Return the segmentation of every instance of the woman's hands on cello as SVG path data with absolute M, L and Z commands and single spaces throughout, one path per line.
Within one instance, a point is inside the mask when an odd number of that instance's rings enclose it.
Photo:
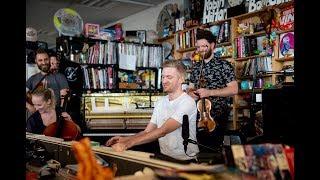
M 71 117 L 70 114 L 69 114 L 66 112 L 62 112 L 61 115 L 64 119 L 65 120 L 71 121 L 74 122 Z M 75 125 L 76 125 L 79 132 L 81 132 L 81 129 L 79 125 L 75 123 Z
M 72 119 L 70 115 L 66 112 L 62 112 L 61 114 L 64 119 L 65 120 L 72 121 Z

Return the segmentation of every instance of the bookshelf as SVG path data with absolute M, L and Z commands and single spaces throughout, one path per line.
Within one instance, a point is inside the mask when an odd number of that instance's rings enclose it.
M 282 12 L 293 5 L 293 1 L 278 5 L 270 6 L 254 12 L 244 14 L 231 18 L 232 41 L 234 49 L 234 59 L 236 76 L 239 83 L 239 89 L 238 93 L 234 98 L 233 118 L 234 124 L 234 128 L 236 129 L 240 128 L 236 122 L 240 122 L 240 118 L 244 120 L 248 117 L 252 116 L 246 109 L 254 108 L 257 110 L 261 109 L 257 103 L 254 103 L 256 107 L 252 106 L 253 105 L 250 98 L 252 94 L 261 94 L 266 85 L 273 86 L 280 84 L 279 80 L 279 76 L 283 76 L 282 70 L 286 66 L 294 66 L 294 55 L 290 56 L 280 57 L 281 35 L 287 33 L 293 32 L 295 28 L 282 29 L 278 27 L 272 27 L 270 35 L 273 35 L 274 40 L 274 44 L 269 46 L 272 50 L 271 52 L 267 50 L 263 51 L 256 51 L 261 49 L 259 42 L 265 43 L 266 41 L 263 41 L 264 36 L 269 37 L 264 28 L 259 28 L 259 25 L 263 24 L 263 20 L 262 16 L 270 10 L 274 11 L 278 10 Z M 261 87 L 253 89 L 241 89 L 241 83 L 248 82 L 252 84 L 254 80 L 258 80 L 263 81 L 263 85 Z M 292 76 L 284 78 L 284 82 L 293 82 Z M 243 28 L 245 26 L 249 27 L 247 29 Z M 252 78 L 254 73 L 256 78 Z M 252 69 L 252 66 L 258 69 Z M 253 30 L 249 28 L 253 26 Z M 261 46 L 265 46 L 265 44 Z
M 283 75 L 282 71 L 285 66 L 294 66 L 294 56 L 279 57 L 280 39 L 280 35 L 294 31 L 294 27 L 283 29 L 277 27 L 272 29 L 275 35 L 274 43 L 276 44 L 272 47 L 272 54 L 262 44 L 267 36 L 266 28 L 263 25 L 263 20 L 262 15 L 268 12 L 278 10 L 282 11 L 294 4 L 294 2 L 290 1 L 282 4 L 265 7 L 258 11 L 247 13 L 232 17 L 223 20 L 200 25 L 193 27 L 187 28 L 181 31 L 176 32 L 168 37 L 159 39 L 159 42 L 170 42 L 174 47 L 173 56 L 175 60 L 181 60 L 190 57 L 195 50 L 192 42 L 195 38 L 193 33 L 189 33 L 192 35 L 182 35 L 200 28 L 206 28 L 214 31 L 214 26 L 220 26 L 227 22 L 229 23 L 230 33 L 227 41 L 219 42 L 216 43 L 216 49 L 230 47 L 232 53 L 230 54 L 220 56 L 220 59 L 229 61 L 234 66 L 235 70 L 236 78 L 239 83 L 239 93 L 233 97 L 232 112 L 232 125 L 228 128 L 235 130 L 240 128 L 241 120 L 250 119 L 248 113 L 238 113 L 245 110 L 251 109 L 250 102 L 247 102 L 248 105 L 239 105 L 244 101 L 248 101 L 245 96 L 249 96 L 252 92 L 261 94 L 264 88 L 279 84 L 279 77 Z M 253 82 L 253 73 L 242 74 L 245 66 L 248 66 L 248 72 L 250 72 L 249 64 L 255 62 L 259 65 L 259 71 L 256 75 L 256 79 L 262 79 L 263 83 L 261 87 L 256 87 L 253 92 L 252 89 L 241 89 L 241 82 L 244 81 Z M 239 55 L 240 50 L 239 48 L 238 39 L 242 39 L 242 41 L 248 41 L 258 39 L 260 43 L 259 47 L 250 48 L 250 51 Z M 294 81 L 292 77 L 285 77 L 285 82 L 290 82 Z M 248 25 L 248 28 L 241 31 L 240 24 Z M 184 45 L 184 43 L 191 41 L 191 45 Z M 255 25 L 250 28 L 250 24 Z M 186 41 L 186 37 L 191 39 Z
M 160 93 L 161 89 L 159 78 L 161 72 L 160 68 L 163 56 L 163 49 L 161 45 L 157 44 L 144 44 L 120 42 L 94 39 L 90 39 L 83 37 L 74 38 L 64 37 L 57 37 L 57 48 L 67 44 L 67 47 L 82 47 L 77 50 L 61 49 L 60 54 L 71 61 L 70 57 L 73 57 L 73 62 L 78 64 L 83 76 L 81 92 L 81 103 L 79 109 L 88 132 L 93 132 L 98 129 L 116 129 L 124 133 L 129 129 L 144 129 L 150 119 L 154 102 L 164 94 Z M 128 68 L 125 60 L 129 58 L 124 56 L 125 52 L 130 52 L 136 62 Z M 145 114 L 143 116 L 138 114 Z

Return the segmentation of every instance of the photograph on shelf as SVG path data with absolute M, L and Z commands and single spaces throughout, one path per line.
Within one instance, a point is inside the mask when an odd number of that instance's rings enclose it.
M 256 37 L 257 45 L 257 53 L 255 54 L 260 55 L 266 54 L 266 49 L 265 45 L 266 37 L 264 34 L 264 36 L 260 36 Z
M 146 43 L 146 30 L 128 30 L 130 31 L 125 31 L 125 40 L 128 42 L 142 43 Z
M 280 34 L 279 45 L 279 58 L 283 58 L 294 57 L 294 32 L 286 32 L 288 33 L 284 33 Z
M 220 58 L 231 57 L 233 53 L 233 49 L 232 46 L 222 46 L 224 47 L 219 47 L 215 48 L 214 52 L 214 56 L 218 58 Z
M 99 38 L 99 28 L 100 28 L 99 24 L 95 24 L 87 23 L 85 25 L 85 33 L 86 37 L 91 38 Z
M 137 32 L 137 36 L 140 40 L 140 43 L 146 43 L 146 31 L 144 30 L 138 30 Z

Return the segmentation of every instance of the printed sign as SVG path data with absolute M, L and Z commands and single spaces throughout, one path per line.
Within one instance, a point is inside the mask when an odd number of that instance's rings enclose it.
M 213 22 L 222 20 L 227 19 L 227 9 L 226 5 L 225 0 L 205 0 L 203 15 L 203 24 Z
M 270 6 L 278 4 L 287 3 L 285 2 L 289 2 L 292 0 L 249 0 L 249 5 L 248 12 L 252 12 L 257 11 L 261 9 L 266 6 Z

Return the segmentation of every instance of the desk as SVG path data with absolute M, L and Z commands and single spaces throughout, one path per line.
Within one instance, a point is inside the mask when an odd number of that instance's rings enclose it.
M 92 151 L 108 162 L 117 165 L 117 172 L 116 176 L 131 175 L 135 173 L 136 171 L 143 170 L 144 167 L 149 167 L 153 169 L 157 168 L 158 169 L 184 171 L 192 172 L 193 171 L 201 171 L 214 172 L 218 170 L 221 171 L 221 167 L 224 167 L 224 165 L 212 165 L 190 164 L 180 164 L 161 160 L 150 158 L 150 156 L 155 154 L 145 152 L 135 151 L 128 150 L 123 152 L 115 152 L 112 148 L 104 146 L 93 146 Z M 27 141 L 34 141 L 41 144 L 45 146 L 46 150 L 52 155 L 54 159 L 60 162 L 62 167 L 68 164 L 77 164 L 71 148 L 72 141 L 64 141 L 63 139 L 28 133 L 27 132 L 26 137 Z

